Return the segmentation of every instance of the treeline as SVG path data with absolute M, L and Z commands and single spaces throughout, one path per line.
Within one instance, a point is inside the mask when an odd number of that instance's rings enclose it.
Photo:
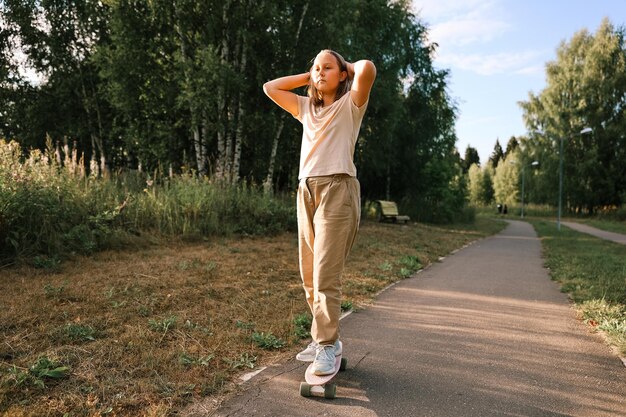
M 498 142 L 489 161 L 480 168 L 470 166 L 478 161 L 475 152 L 466 151 L 465 161 L 469 176 L 471 202 L 479 204 L 506 203 L 511 204 L 521 200 L 524 187 L 524 202 L 556 206 L 558 202 L 561 144 L 563 168 L 563 206 L 566 211 L 584 214 L 593 214 L 598 211 L 611 211 L 622 207 L 626 199 L 626 28 L 615 26 L 606 18 L 594 34 L 583 29 L 558 46 L 556 59 L 546 64 L 546 87 L 537 94 L 529 93 L 528 101 L 520 102 L 529 134 L 525 137 L 511 138 L 504 153 Z
M 301 128 L 298 122 L 274 107 L 262 93 L 262 82 L 279 76 L 306 71 L 317 52 L 325 47 L 337 50 L 348 60 L 372 59 L 379 72 L 358 143 L 356 162 L 365 199 L 393 198 L 417 220 L 448 221 L 458 217 L 464 206 L 466 187 L 455 145 L 454 123 L 456 108 L 446 91 L 448 71 L 433 67 L 434 44 L 427 39 L 427 27 L 410 11 L 411 1 L 361 0 L 310 1 L 260 0 L 184 0 L 34 1 L 4 0 L 0 15 L 0 109 L 0 137 L 18 141 L 24 149 L 44 149 L 47 134 L 62 152 L 64 146 L 85 157 L 92 175 L 102 175 L 122 169 L 205 176 L 218 183 L 263 185 L 266 192 L 291 190 L 296 186 Z M 35 84 L 24 74 L 24 64 L 40 76 Z

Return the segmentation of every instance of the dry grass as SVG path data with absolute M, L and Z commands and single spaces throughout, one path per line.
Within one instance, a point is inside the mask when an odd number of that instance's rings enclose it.
M 195 398 L 217 395 L 241 372 L 284 359 L 295 352 L 304 342 L 295 335 L 294 319 L 307 310 L 299 280 L 296 235 L 287 233 L 276 237 L 217 239 L 202 243 L 170 243 L 132 251 L 112 251 L 75 259 L 53 271 L 22 266 L 2 271 L 0 275 L 0 331 L 2 335 L 0 345 L 0 413 L 5 416 L 71 415 L 162 416 L 171 415 Z M 420 225 L 403 226 L 365 222 L 344 273 L 344 300 L 355 307 L 367 304 L 380 289 L 412 272 L 419 264 L 426 265 L 469 242 L 498 230 L 499 224 L 479 219 L 479 227 L 455 229 Z M 70 369 L 64 378 L 37 377 L 27 370 L 42 357 Z M 284 344 L 280 349 L 261 348 L 251 338 L 254 333 L 277 346 Z

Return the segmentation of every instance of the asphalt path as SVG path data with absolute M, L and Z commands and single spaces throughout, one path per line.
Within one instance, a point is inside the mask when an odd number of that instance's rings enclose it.
M 349 369 L 337 375 L 337 399 L 302 398 L 298 391 L 307 365 L 294 360 L 268 368 L 246 383 L 217 410 L 198 404 L 188 410 L 187 416 L 357 416 L 587 416 L 626 416 L 626 367 L 597 334 L 593 334 L 578 320 L 566 297 L 550 279 L 541 257 L 541 246 L 531 225 L 518 221 L 510 221 L 506 230 L 492 237 L 480 240 L 410 278 L 393 286 L 378 297 L 375 304 L 342 319 L 342 339 Z
M 626 245 L 626 235 L 618 233 L 603 230 L 592 227 L 584 224 L 573 222 L 566 222 L 562 221 L 561 223 L 566 226 L 572 229 L 580 232 L 585 233 L 607 240 Z

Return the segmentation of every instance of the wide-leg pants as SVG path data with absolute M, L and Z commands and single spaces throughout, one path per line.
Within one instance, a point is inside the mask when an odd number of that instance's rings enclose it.
M 357 178 L 344 174 L 336 175 L 300 179 L 297 196 L 297 206 L 299 245 L 299 266 L 307 301 L 313 317 L 311 332 L 313 340 L 321 345 L 334 343 L 339 337 L 339 319 L 341 311 L 341 277 L 345 262 L 355 240 L 360 219 L 360 186 Z

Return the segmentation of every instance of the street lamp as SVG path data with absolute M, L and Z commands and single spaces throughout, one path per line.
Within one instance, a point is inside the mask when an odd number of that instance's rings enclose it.
M 561 229 L 561 223 L 562 201 L 563 175 L 563 138 L 561 135 L 560 139 L 559 160 L 559 190 L 558 209 L 557 226 L 557 230 L 560 231 Z M 580 135 L 584 134 L 591 133 L 593 129 L 586 127 L 579 132 Z
M 535 166 L 539 165 L 539 161 L 534 161 L 530 164 L 525 166 L 522 166 L 522 186 L 521 207 L 521 217 L 523 220 L 524 216 L 524 204 L 525 184 L 525 167 L 528 166 Z

